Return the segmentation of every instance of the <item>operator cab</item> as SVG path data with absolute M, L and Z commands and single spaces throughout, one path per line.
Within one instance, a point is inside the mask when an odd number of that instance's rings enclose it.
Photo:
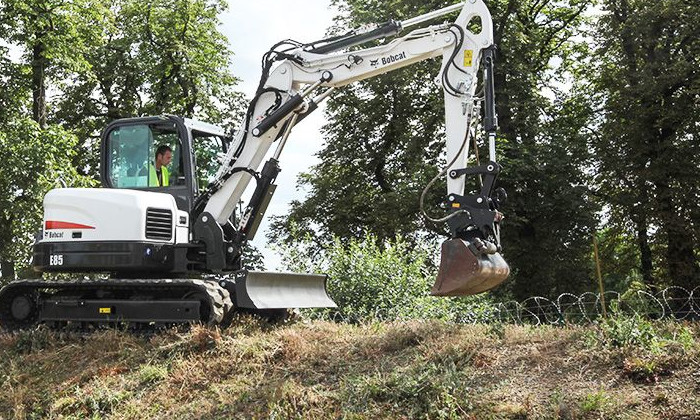
M 194 120 L 168 115 L 163 116 L 131 118 L 117 120 L 108 125 L 101 136 L 101 177 L 102 185 L 107 188 L 120 188 L 168 193 L 174 197 L 180 210 L 190 212 L 195 199 L 218 171 L 218 156 L 226 151 L 232 139 L 221 127 Z M 162 146 L 167 146 L 173 155 L 165 170 L 157 169 L 160 175 L 156 176 L 156 150 Z

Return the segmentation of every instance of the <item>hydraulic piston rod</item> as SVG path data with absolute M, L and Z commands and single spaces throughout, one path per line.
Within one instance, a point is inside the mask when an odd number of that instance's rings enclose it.
M 409 19 L 401 22 L 401 27 L 404 29 L 430 20 L 462 9 L 464 7 L 465 1 L 460 3 L 456 4 L 431 12 Z

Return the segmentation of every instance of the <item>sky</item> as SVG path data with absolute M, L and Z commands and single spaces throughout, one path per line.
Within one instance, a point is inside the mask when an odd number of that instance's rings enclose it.
M 241 80 L 237 89 L 251 99 L 260 79 L 260 64 L 262 56 L 273 44 L 285 39 L 293 39 L 302 42 L 309 42 L 323 38 L 327 28 L 331 26 L 332 20 L 336 13 L 330 6 L 330 0 L 298 0 L 290 1 L 268 0 L 229 0 L 229 11 L 221 16 L 221 32 L 228 37 L 231 49 L 234 54 L 231 72 Z M 268 248 L 266 236 L 272 215 L 286 215 L 290 201 L 304 198 L 303 191 L 296 191 L 296 180 L 299 173 L 308 171 L 319 160 L 313 155 L 322 148 L 321 126 L 325 123 L 323 109 L 320 108 L 295 127 L 280 158 L 280 166 L 282 170 L 276 181 L 277 189 L 255 238 L 252 242 L 263 254 L 266 269 L 271 270 L 279 269 L 281 258 L 272 250 Z M 252 183 L 248 190 L 255 188 Z M 276 142 L 270 150 L 274 151 Z

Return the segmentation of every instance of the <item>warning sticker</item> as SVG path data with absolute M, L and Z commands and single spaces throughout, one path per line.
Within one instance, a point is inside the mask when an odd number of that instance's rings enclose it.
M 473 61 L 473 50 L 464 50 L 464 67 L 471 67 L 473 64 L 472 59 Z

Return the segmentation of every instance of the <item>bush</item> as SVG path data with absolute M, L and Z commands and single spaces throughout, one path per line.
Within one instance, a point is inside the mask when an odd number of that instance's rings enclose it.
M 620 310 L 618 302 L 614 300 L 611 304 L 611 312 L 609 318 L 600 320 L 600 325 L 602 336 L 602 345 L 613 348 L 631 348 L 641 350 L 652 355 L 666 354 L 671 350 L 680 353 L 689 353 L 697 346 L 692 330 L 685 325 L 674 322 L 652 321 L 645 318 L 637 313 L 627 314 Z
M 648 350 L 654 353 L 659 353 L 662 345 L 662 340 L 651 322 L 636 314 L 629 316 L 613 311 L 613 314 L 602 322 L 601 326 L 606 338 L 607 344 L 613 347 L 636 347 Z
M 469 298 L 441 298 L 430 296 L 429 292 L 437 273 L 434 261 L 436 246 L 425 241 L 412 244 L 400 237 L 382 243 L 370 234 L 361 239 L 342 240 L 336 237 L 328 248 L 309 252 L 315 246 L 309 238 L 284 251 L 285 268 L 292 271 L 321 272 L 329 275 L 328 289 L 331 296 L 340 307 L 336 310 L 316 310 L 307 312 L 310 316 L 345 320 L 351 322 L 376 320 L 415 319 L 441 319 L 459 321 L 471 321 L 484 320 L 490 316 L 491 304 L 483 295 Z

